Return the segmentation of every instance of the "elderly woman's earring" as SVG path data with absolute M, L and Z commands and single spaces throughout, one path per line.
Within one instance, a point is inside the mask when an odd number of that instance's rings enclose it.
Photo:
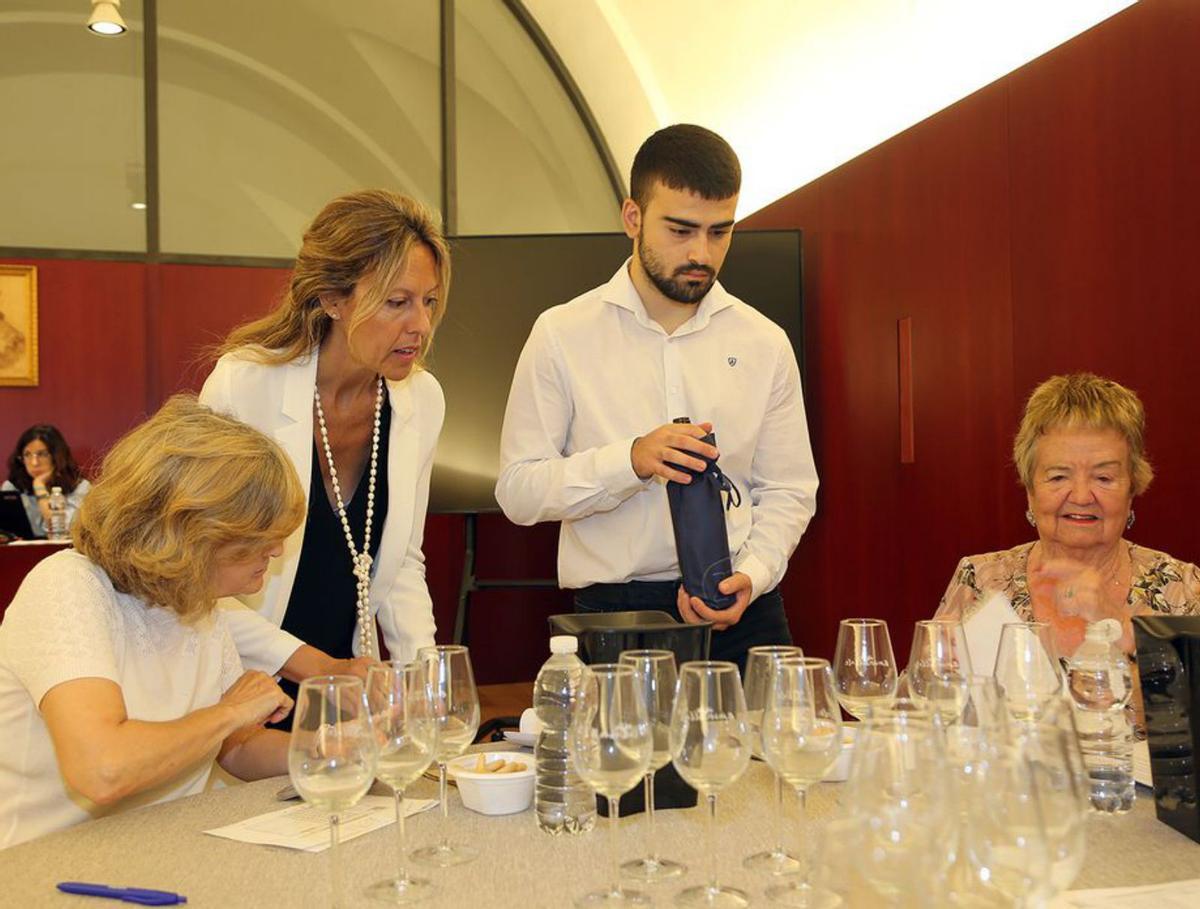
M 1031 526 L 1036 527 L 1036 522 L 1035 517 L 1030 508 L 1026 508 L 1025 517 L 1028 522 Z
M 1126 522 L 1126 529 L 1132 528 L 1135 522 L 1135 513 L 1133 509 L 1131 509 Z

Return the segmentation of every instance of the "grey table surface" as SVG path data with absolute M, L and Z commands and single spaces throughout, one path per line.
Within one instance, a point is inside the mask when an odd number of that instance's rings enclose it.
M 202 831 L 283 807 L 273 796 L 287 779 L 279 778 L 233 787 L 98 820 L 0 852 L 0 905 L 8 907 L 92 907 L 129 905 L 61 894 L 54 889 L 57 881 L 77 880 L 172 890 L 187 895 L 189 907 L 322 907 L 330 905 L 328 853 L 311 854 L 236 842 L 207 835 Z M 538 909 L 570 906 L 574 897 L 607 883 L 607 842 L 601 817 L 592 833 L 574 837 L 550 837 L 537 829 L 532 810 L 504 817 L 487 817 L 467 811 L 451 789 L 450 820 L 454 834 L 482 850 L 478 861 L 451 869 L 420 869 L 437 884 L 438 894 L 422 906 Z M 1152 802 L 1143 789 L 1133 812 L 1121 818 L 1089 818 L 1086 861 L 1074 889 L 1108 887 L 1200 878 L 1200 845 L 1156 820 Z M 741 858 L 770 844 L 772 778 L 766 766 L 755 762 L 744 777 L 719 796 L 720 880 L 748 890 L 755 904 L 766 905 L 767 876 L 742 870 Z M 656 905 L 668 906 L 679 888 L 702 881 L 705 825 L 702 809 L 658 811 L 656 836 L 662 855 L 680 859 L 692 867 L 682 880 L 650 889 Z M 363 896 L 365 885 L 389 875 L 394 867 L 395 829 L 392 825 L 343 844 L 346 906 L 380 906 Z M 645 815 L 639 814 L 620 823 L 622 860 L 640 854 L 645 842 Z M 408 819 L 409 844 L 429 842 L 439 834 L 441 815 L 436 809 Z M 820 784 L 811 790 L 808 809 L 815 818 L 831 813 L 841 784 Z M 411 788 L 414 797 L 436 797 L 436 785 L 425 780 Z

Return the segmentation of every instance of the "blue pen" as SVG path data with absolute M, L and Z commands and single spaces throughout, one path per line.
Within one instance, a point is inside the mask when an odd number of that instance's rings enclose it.
M 147 906 L 160 906 L 184 904 L 188 901 L 185 896 L 167 891 L 139 888 L 117 888 L 104 885 L 79 882 L 63 882 L 56 885 L 61 892 L 72 894 L 104 897 Z

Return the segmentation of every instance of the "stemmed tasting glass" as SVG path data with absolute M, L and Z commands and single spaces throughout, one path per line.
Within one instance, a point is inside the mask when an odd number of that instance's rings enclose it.
M 773 674 L 767 706 L 762 721 L 763 748 L 768 762 L 778 775 L 796 790 L 800 808 L 800 827 L 804 834 L 804 852 L 811 855 L 811 835 L 805 830 L 807 789 L 813 784 L 821 780 L 837 760 L 842 744 L 841 708 L 836 697 L 830 664 L 825 659 L 792 658 L 778 660 Z M 808 907 L 836 906 L 841 900 L 831 893 L 815 890 L 810 881 L 811 862 L 805 862 L 802 880 L 773 886 L 767 889 L 769 899 L 791 906 Z
M 647 708 L 647 716 L 652 728 L 653 738 L 653 751 L 645 777 L 645 803 L 647 815 L 647 851 L 645 857 L 624 863 L 620 870 L 627 876 L 650 883 L 671 879 L 680 875 L 687 869 L 681 863 L 659 857 L 655 829 L 654 774 L 670 761 L 669 742 L 669 726 L 677 679 L 677 672 L 674 653 L 668 650 L 644 649 L 621 652 L 619 663 L 631 667 Z
M 1004 701 L 1011 716 L 1018 721 L 1030 722 L 1039 720 L 1050 705 L 1063 695 L 1063 682 L 1055 652 L 1050 626 L 1044 622 L 1006 623 L 1002 629 L 993 674 L 1003 693 Z
M 952 831 L 956 811 L 943 752 L 941 727 L 922 706 L 907 698 L 897 698 L 892 704 L 875 707 L 856 735 L 849 778 L 841 797 L 855 835 L 845 842 L 853 858 L 848 870 L 876 895 L 874 900 L 881 905 L 938 905 L 937 883 L 942 880 L 951 860 L 947 831 Z M 874 905 L 860 899 L 851 901 L 851 905 Z
M 748 649 L 743 688 L 748 719 L 753 737 L 753 754 L 758 757 L 763 758 L 762 719 L 770 693 L 773 676 L 778 662 L 783 658 L 804 656 L 800 647 L 788 645 L 763 645 Z M 783 778 L 776 771 L 774 775 L 775 801 L 773 823 L 774 847 L 751 855 L 743 859 L 743 866 L 749 870 L 764 871 L 773 874 L 791 874 L 800 870 L 801 863 L 785 849 L 783 831 Z
M 673 764 L 683 779 L 699 792 L 708 804 L 707 866 L 709 878 L 706 884 L 685 889 L 676 896 L 676 905 L 742 909 L 750 903 L 744 890 L 718 885 L 716 837 L 716 802 L 718 791 L 737 780 L 745 771 L 752 756 L 753 735 L 747 719 L 742 686 L 735 663 L 716 661 L 686 662 L 681 668 L 670 728 L 670 748 Z
M 639 681 L 630 665 L 610 664 L 591 665 L 591 677 L 586 684 L 592 688 L 591 696 L 585 700 L 583 713 L 571 726 L 571 749 L 576 770 L 581 780 L 607 799 L 612 883 L 608 889 L 589 893 L 574 902 L 579 907 L 649 906 L 652 901 L 642 892 L 621 889 L 617 844 L 620 796 L 634 788 L 647 772 L 654 746 L 654 735 Z
M 325 676 L 305 679 L 299 687 L 288 753 L 289 776 L 295 789 L 308 804 L 330 815 L 330 856 L 332 904 L 336 908 L 342 901 L 341 865 L 338 852 L 340 814 L 355 805 L 371 786 L 376 770 L 375 748 L 361 679 L 351 676 Z
M 478 850 L 466 844 L 452 841 L 448 832 L 447 763 L 462 753 L 473 741 L 479 725 L 480 706 L 467 647 L 460 645 L 440 645 L 420 649 L 417 660 L 425 670 L 431 709 L 437 729 L 435 759 L 439 768 L 439 794 L 442 816 L 442 838 L 438 843 L 415 850 L 412 854 L 414 860 L 439 867 L 447 867 L 473 861 L 478 855 Z
M 895 697 L 897 686 L 897 668 L 887 624 L 879 619 L 850 618 L 841 620 L 834 654 L 833 671 L 838 701 L 845 710 L 860 721 L 865 719 L 872 705 L 889 702 Z
M 940 719 L 944 726 L 958 721 L 968 696 L 968 683 L 973 671 L 965 635 L 961 622 L 948 619 L 918 620 L 915 629 L 907 675 L 908 686 L 912 698 Z
M 433 760 L 437 741 L 437 729 L 431 710 L 424 667 L 419 663 L 393 662 L 375 664 L 368 669 L 366 692 L 377 752 L 376 777 L 393 789 L 395 799 L 398 867 L 396 877 L 376 882 L 366 891 L 370 897 L 398 904 L 410 904 L 429 897 L 434 891 L 428 879 L 409 877 L 406 867 L 404 817 L 403 805 L 405 789 L 423 774 Z

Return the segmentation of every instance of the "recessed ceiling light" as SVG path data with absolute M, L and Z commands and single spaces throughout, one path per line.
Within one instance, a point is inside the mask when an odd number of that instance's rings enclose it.
M 132 209 L 139 210 L 144 210 L 147 208 L 147 204 L 144 202 L 134 202 L 130 204 Z

